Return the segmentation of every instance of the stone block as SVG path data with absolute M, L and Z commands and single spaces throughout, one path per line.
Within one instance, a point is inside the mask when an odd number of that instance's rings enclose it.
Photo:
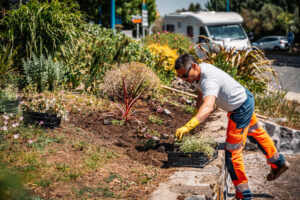
M 281 143 L 280 146 L 280 150 L 283 151 L 292 151 L 296 148 L 292 145 L 292 143 L 288 141 L 285 141 Z
M 300 131 L 296 131 L 295 129 L 294 134 L 295 138 L 299 138 L 300 140 Z
M 270 136 L 273 136 L 275 132 L 276 128 L 276 125 L 269 123 L 266 122 L 265 125 L 265 129 Z
M 289 129 L 285 127 L 280 127 L 280 134 L 281 138 L 293 138 L 294 137 L 293 130 Z

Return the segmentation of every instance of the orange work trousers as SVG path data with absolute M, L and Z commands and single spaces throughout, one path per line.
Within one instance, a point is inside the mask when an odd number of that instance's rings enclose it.
M 227 168 L 236 189 L 236 197 L 244 199 L 251 199 L 252 195 L 248 185 L 248 180 L 246 176 L 245 171 L 242 155 L 242 151 L 245 145 L 246 140 L 247 136 L 252 143 L 256 143 L 261 151 L 263 152 L 267 159 L 267 163 L 271 165 L 272 168 L 277 168 L 282 162 L 283 157 L 277 151 L 273 141 L 265 130 L 259 125 L 258 120 L 254 112 L 253 113 L 249 125 L 245 127 L 241 128 L 237 127 L 237 122 L 231 119 L 230 115 L 234 114 L 229 112 L 228 115 L 229 123 L 228 121 L 227 135 L 225 149 L 225 159 Z

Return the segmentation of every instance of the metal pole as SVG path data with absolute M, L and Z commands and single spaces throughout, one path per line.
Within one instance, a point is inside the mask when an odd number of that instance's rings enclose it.
M 229 0 L 227 0 L 227 12 L 229 12 Z
M 139 23 L 137 23 L 137 39 L 139 39 Z
M 111 28 L 114 29 L 115 27 L 115 0 L 111 0 Z
M 143 38 L 145 38 L 145 28 L 144 26 L 142 30 L 143 32 Z

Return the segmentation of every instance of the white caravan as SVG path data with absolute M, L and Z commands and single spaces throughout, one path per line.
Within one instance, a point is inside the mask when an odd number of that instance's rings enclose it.
M 165 14 L 164 30 L 171 32 L 180 33 L 191 38 L 192 41 L 196 44 L 201 43 L 206 41 L 198 35 L 203 35 L 208 37 L 210 39 L 210 43 L 213 44 L 221 45 L 227 48 L 235 47 L 237 51 L 240 50 L 251 47 L 251 44 L 246 34 L 241 25 L 243 18 L 238 14 L 234 12 L 226 12 L 204 11 L 199 12 L 186 12 Z

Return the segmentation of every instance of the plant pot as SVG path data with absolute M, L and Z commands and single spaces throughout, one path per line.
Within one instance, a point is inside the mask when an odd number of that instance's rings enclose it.
M 188 152 L 186 153 L 173 151 L 169 151 L 167 152 L 168 156 L 168 160 L 167 165 L 169 167 L 189 167 L 202 168 L 204 167 L 210 162 L 218 157 L 218 148 L 216 148 L 214 152 L 212 157 L 210 158 L 203 153 L 201 152 Z
M 0 99 L 0 113 L 16 113 L 18 112 L 18 108 L 20 103 L 20 97 L 17 98 L 19 99 L 13 100 Z
M 61 117 L 59 117 L 55 114 L 47 113 L 34 112 L 30 111 L 24 111 L 23 113 L 25 124 L 30 124 L 39 125 L 43 128 L 49 128 L 54 129 L 55 127 L 59 127 L 59 126 L 61 122 Z

